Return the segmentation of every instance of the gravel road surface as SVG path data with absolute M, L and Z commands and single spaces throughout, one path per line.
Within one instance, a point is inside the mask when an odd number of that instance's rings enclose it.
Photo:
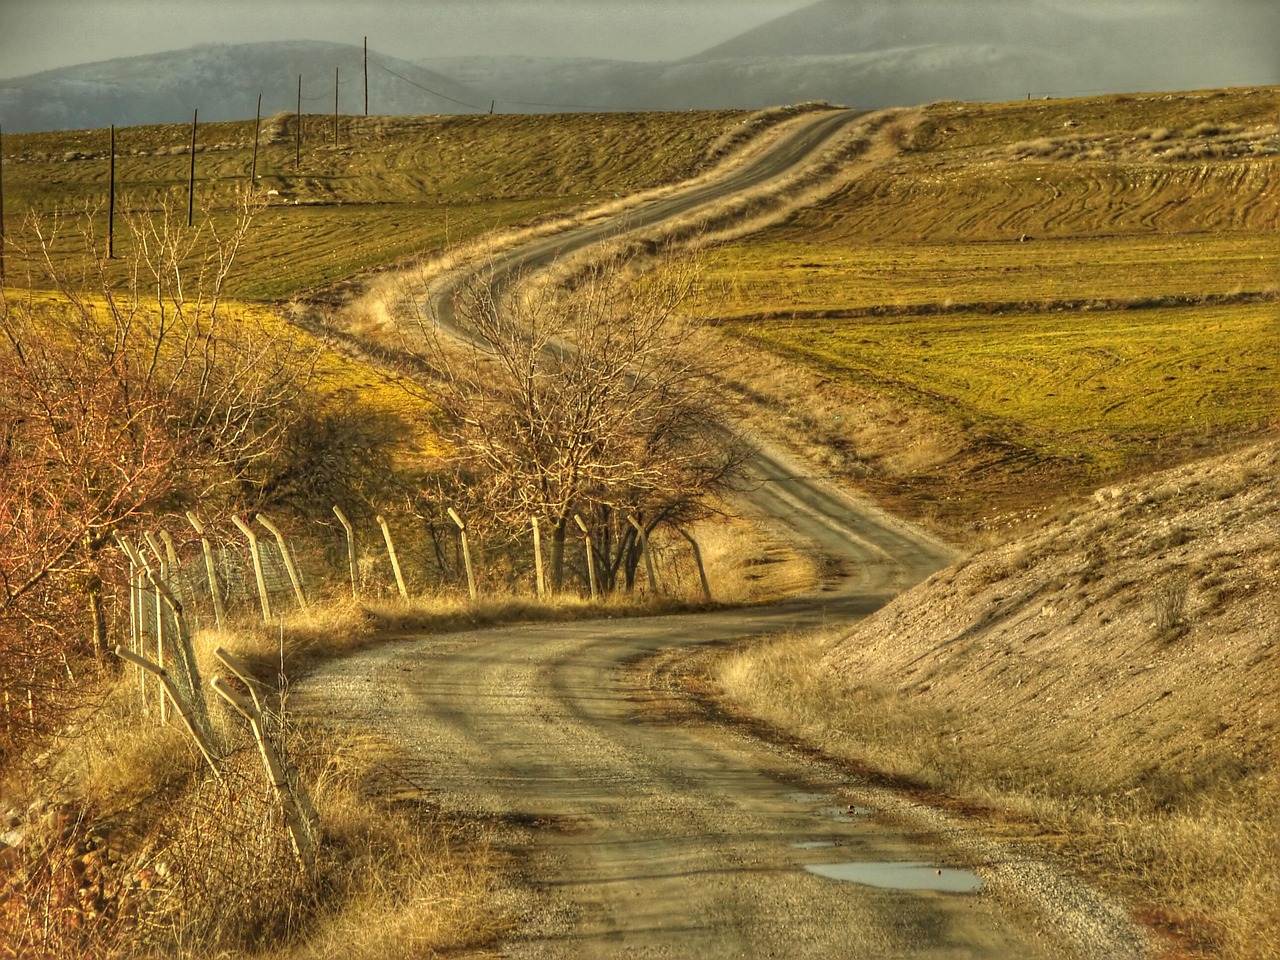
M 516 958 L 688 957 L 1047 958 L 1140 956 L 1140 947 L 1121 914 L 1026 858 L 970 843 L 931 812 L 853 781 L 837 767 L 759 738 L 703 709 L 675 677 L 718 646 L 754 636 L 839 622 L 866 615 L 949 560 L 946 548 L 792 468 L 778 457 L 762 453 L 752 462 L 747 506 L 832 561 L 823 592 L 769 607 L 681 616 L 512 627 L 390 642 L 320 668 L 297 686 L 294 706 L 335 724 L 373 731 L 403 748 L 410 778 L 424 786 L 445 810 L 498 822 L 527 892 L 518 929 L 495 955 Z M 788 168 L 857 116 L 823 114 L 718 189 L 698 187 L 697 204 Z M 617 232 L 593 227 L 507 259 L 512 268 L 528 270 L 552 254 Z

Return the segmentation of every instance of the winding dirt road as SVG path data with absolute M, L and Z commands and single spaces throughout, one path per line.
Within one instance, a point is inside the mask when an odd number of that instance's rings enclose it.
M 949 560 L 946 548 L 763 453 L 751 464 L 750 507 L 832 562 L 823 592 L 769 607 L 670 617 L 514 627 L 391 642 L 325 666 L 301 683 L 295 703 L 337 725 L 356 724 L 400 745 L 409 759 L 408 777 L 424 785 L 446 810 L 496 821 L 525 881 L 521 924 L 496 955 L 517 958 L 688 957 L 1038 958 L 1139 956 L 1139 943 L 1107 905 L 1015 856 L 963 843 L 932 813 L 853 781 L 840 768 L 765 741 L 718 718 L 686 695 L 677 675 L 721 645 L 750 637 L 860 618 Z M 668 218 L 791 168 L 857 116 L 841 113 L 818 116 L 727 180 L 648 206 L 627 220 Z M 618 233 L 616 225 L 600 224 L 520 250 L 503 260 L 501 270 L 531 270 L 555 255 Z M 858 882 L 837 878 L 852 869 Z

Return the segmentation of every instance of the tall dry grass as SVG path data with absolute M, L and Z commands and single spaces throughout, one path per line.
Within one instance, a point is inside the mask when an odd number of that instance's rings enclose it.
M 850 763 L 872 777 L 960 801 L 961 808 L 986 810 L 985 828 L 997 837 L 1035 836 L 1045 849 L 1061 855 L 1087 878 L 1139 904 L 1139 919 L 1171 937 L 1178 950 L 1233 960 L 1266 960 L 1280 941 L 1280 892 L 1274 865 L 1280 862 L 1280 781 L 1275 772 L 1247 779 L 1206 775 L 1191 782 L 1174 778 L 1158 783 L 1158 773 L 1145 768 L 1143 755 L 1117 743 L 1114 756 L 1128 769 L 1109 771 L 1109 779 L 1126 779 L 1131 789 L 1096 791 L 1094 772 L 1073 763 L 1072 731 L 1063 732 L 1060 745 L 1032 757 L 999 746 L 999 715 L 963 718 L 936 708 L 926 708 L 899 691 L 871 684 L 847 687 L 819 665 L 824 655 L 845 633 L 831 631 L 762 641 L 722 659 L 717 676 L 722 692 L 733 708 Z

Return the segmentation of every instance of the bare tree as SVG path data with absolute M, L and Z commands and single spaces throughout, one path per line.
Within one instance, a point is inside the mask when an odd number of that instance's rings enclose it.
M 188 231 L 167 202 L 157 213 L 131 216 L 124 262 L 112 262 L 96 245 L 93 210 L 75 216 L 27 217 L 10 266 L 26 269 L 25 284 L 17 287 L 19 270 L 9 269 L 8 285 L 0 286 L 0 633 L 0 680 L 33 683 L 57 661 L 46 656 L 51 648 L 66 654 L 81 627 L 72 605 L 86 604 L 94 651 L 108 650 L 103 582 L 120 580 L 115 551 L 105 550 L 116 530 L 218 490 L 240 498 L 262 484 L 299 409 L 314 353 L 223 304 L 224 285 L 257 209 L 247 195 L 231 214 Z
M 710 497 L 726 486 L 746 453 L 723 424 L 708 391 L 714 359 L 689 349 L 687 328 L 678 311 L 696 280 L 694 270 L 674 264 L 637 279 L 627 262 L 617 259 L 580 273 L 568 289 L 543 284 L 502 299 L 483 281 L 467 287 L 455 298 L 455 320 L 474 337 L 465 343 L 444 335 L 428 316 L 422 327 L 431 346 L 427 361 L 439 376 L 431 389 L 454 451 L 458 475 L 482 514 L 513 534 L 527 530 L 530 516 L 545 520 L 550 530 L 552 583 L 563 585 L 566 544 L 575 515 L 582 515 L 592 533 L 599 578 L 607 589 L 633 583 L 640 549 L 632 517 L 649 532 L 663 522 L 686 521 L 707 510 Z

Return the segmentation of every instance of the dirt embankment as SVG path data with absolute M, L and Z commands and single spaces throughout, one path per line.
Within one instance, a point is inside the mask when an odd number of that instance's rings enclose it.
M 1171 470 L 1125 486 L 1108 488 L 1039 529 L 938 573 L 859 625 L 828 649 L 823 665 L 853 700 L 867 699 L 916 719 L 933 745 L 903 768 L 945 789 L 1029 813 L 1063 833 L 1055 841 L 1127 892 L 1151 921 L 1178 934 L 1179 942 L 1224 957 L 1263 957 L 1280 939 L 1275 868 L 1280 849 L 1280 568 L 1275 506 L 1280 498 L 1280 440 Z

